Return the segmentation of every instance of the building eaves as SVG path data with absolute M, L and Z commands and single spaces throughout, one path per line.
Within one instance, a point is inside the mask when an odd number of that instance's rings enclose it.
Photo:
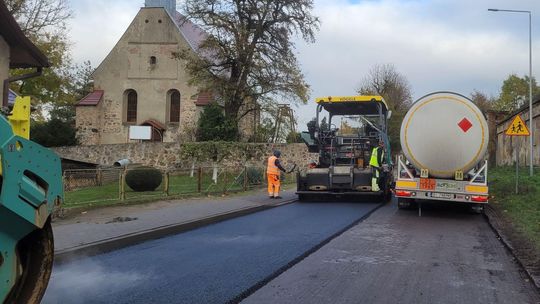
M 9 11 L 4 1 L 0 1 L 0 34 L 10 47 L 10 68 L 22 68 L 45 67 L 49 67 L 50 64 L 47 58 L 25 35 L 16 21 Z

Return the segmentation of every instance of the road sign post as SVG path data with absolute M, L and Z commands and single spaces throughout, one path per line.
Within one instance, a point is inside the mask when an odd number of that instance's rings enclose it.
M 519 114 L 514 117 L 512 122 L 509 126 L 505 133 L 508 136 L 530 136 L 530 133 L 525 123 Z M 515 142 L 514 153 L 515 153 L 516 173 L 516 182 L 515 191 L 518 195 L 518 180 L 519 170 L 519 148 L 518 141 L 516 138 Z M 529 152 L 532 153 L 532 151 Z

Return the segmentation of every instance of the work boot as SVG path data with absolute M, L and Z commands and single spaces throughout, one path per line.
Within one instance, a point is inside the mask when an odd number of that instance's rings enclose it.
M 274 199 L 274 196 L 269 196 L 270 199 Z
M 277 199 L 282 199 L 282 197 L 280 196 L 275 196 L 272 198 Z

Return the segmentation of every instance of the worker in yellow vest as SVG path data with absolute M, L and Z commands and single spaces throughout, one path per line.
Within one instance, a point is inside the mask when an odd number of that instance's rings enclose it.
M 372 185 L 371 189 L 375 192 L 380 191 L 379 180 L 381 173 L 381 168 L 383 160 L 384 154 L 384 142 L 380 140 L 378 146 L 374 147 L 372 150 L 371 156 L 369 164 L 372 169 Z
M 273 155 L 268 158 L 267 170 L 268 186 L 268 191 L 270 199 L 280 199 L 279 193 L 280 187 L 280 171 L 287 172 L 280 163 L 279 159 L 281 155 L 281 152 L 277 150 L 273 151 Z

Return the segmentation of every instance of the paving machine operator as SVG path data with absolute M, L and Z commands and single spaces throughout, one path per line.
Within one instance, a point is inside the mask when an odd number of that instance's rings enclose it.
M 281 152 L 277 150 L 273 151 L 273 155 L 268 158 L 267 170 L 268 188 L 269 197 L 272 199 L 280 199 L 279 193 L 280 187 L 280 170 L 287 174 L 287 172 L 282 166 L 279 159 L 281 155 Z
M 382 170 L 382 165 L 384 154 L 384 142 L 379 140 L 378 146 L 374 147 L 372 150 L 371 156 L 369 164 L 372 170 L 372 191 L 376 192 L 380 190 L 380 178 Z

